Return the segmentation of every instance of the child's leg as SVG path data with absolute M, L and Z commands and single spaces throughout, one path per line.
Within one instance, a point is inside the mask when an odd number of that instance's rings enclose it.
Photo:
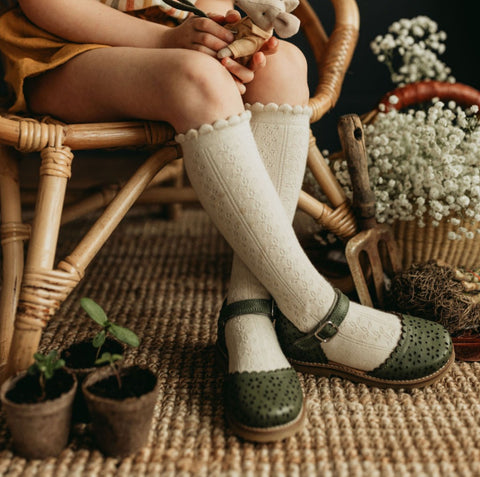
M 206 210 L 247 267 L 274 297 L 279 307 L 294 326 L 290 331 L 287 325 L 279 328 L 283 341 L 294 335 L 300 346 L 306 347 L 303 353 L 288 346 L 284 347 L 298 359 L 336 362 L 348 372 L 348 368 L 360 370 L 360 374 L 370 373 L 366 380 L 375 381 L 380 376 L 393 386 L 410 380 L 412 385 L 443 368 L 447 360 L 451 359 L 451 340 L 442 328 L 419 321 L 414 323 L 403 322 L 396 316 L 361 306 L 355 303 L 349 305 L 342 299 L 337 301 L 337 294 L 331 286 L 314 268 L 299 245 L 274 186 L 260 162 L 257 146 L 249 126 L 247 116 L 241 115 L 209 125 L 179 136 L 184 152 L 185 163 L 193 184 Z M 268 67 L 257 73 L 255 81 L 249 88 L 246 98 L 256 101 L 281 103 L 290 101 L 296 85 L 288 82 L 288 73 L 280 69 L 270 76 Z M 310 333 L 314 341 L 303 343 L 303 335 Z M 405 352 L 415 357 L 414 362 L 405 359 Z M 269 83 L 258 85 L 259 79 L 268 79 Z M 428 355 L 423 356 L 422 349 L 429 347 Z M 320 342 L 327 334 L 327 342 Z M 325 329 L 316 329 L 325 324 Z
M 292 220 L 297 205 L 299 192 L 303 179 L 309 139 L 309 127 L 310 109 L 304 106 L 308 102 L 307 71 L 305 59 L 297 49 L 288 43 L 281 42 L 278 54 L 270 57 L 266 67 L 258 72 L 259 78 L 247 87 L 247 97 L 255 101 L 254 106 L 246 105 L 252 112 L 251 125 L 254 137 L 265 166 L 279 195 L 287 216 Z M 250 313 L 230 319 L 226 326 L 226 337 L 229 354 L 229 371 L 245 371 L 274 370 L 288 365 L 280 348 L 270 319 L 266 316 Z M 238 257 L 234 254 L 228 297 L 228 304 L 246 300 L 270 298 L 270 294 Z M 271 92 L 266 84 L 269 77 L 278 78 L 274 85 L 281 90 L 280 79 L 285 79 L 289 86 L 287 93 Z M 288 99 L 290 104 L 276 104 L 273 99 L 279 100 L 282 98 Z
M 189 50 L 150 49 L 113 47 L 93 50 L 77 56 L 61 67 L 26 81 L 26 94 L 29 106 L 33 112 L 52 115 L 71 122 L 89 122 L 137 119 L 167 121 L 179 132 L 212 122 L 219 118 L 237 114 L 244 110 L 243 103 L 230 74 L 217 60 L 201 53 Z

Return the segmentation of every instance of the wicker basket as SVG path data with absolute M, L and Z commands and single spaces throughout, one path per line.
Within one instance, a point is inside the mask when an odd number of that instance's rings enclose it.
M 448 239 L 449 232 L 458 228 L 452 225 L 448 219 L 443 219 L 438 226 L 433 226 L 430 217 L 423 217 L 426 227 L 419 227 L 416 221 L 396 221 L 392 226 L 398 245 L 404 270 L 414 263 L 421 263 L 433 259 L 440 259 L 454 266 L 463 266 L 469 268 L 478 268 L 480 264 L 480 240 L 463 237 L 455 240 Z M 408 85 L 391 91 L 384 96 L 380 103 L 384 105 L 386 109 L 393 108 L 398 110 L 430 100 L 436 97 L 445 101 L 454 100 L 458 105 L 469 106 L 476 104 L 480 106 L 480 91 L 460 83 L 446 83 L 434 81 L 425 81 Z M 480 223 L 473 221 L 462 220 L 460 225 L 477 235 L 476 231 L 480 228 Z M 368 124 L 375 120 L 378 109 L 362 116 L 364 123 Z M 393 106 L 389 101 L 390 95 L 394 95 L 400 100 Z
M 401 257 L 403 270 L 408 268 L 414 263 L 422 263 L 432 259 L 439 259 L 453 266 L 461 266 L 469 269 L 480 267 L 480 241 L 475 239 L 469 239 L 463 236 L 459 239 L 454 240 L 448 239 L 448 233 L 458 228 L 446 220 L 440 222 L 438 226 L 433 226 L 431 220 L 424 219 L 426 226 L 420 228 L 415 221 L 395 221 L 392 226 Z M 477 222 L 462 221 L 460 225 L 475 233 L 480 226 Z

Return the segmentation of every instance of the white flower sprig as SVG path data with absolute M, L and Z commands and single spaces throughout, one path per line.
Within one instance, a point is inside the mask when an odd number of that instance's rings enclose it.
M 461 217 L 480 222 L 480 129 L 477 115 L 478 107 L 474 106 L 466 110 L 456 106 L 454 102 L 445 103 L 436 100 L 428 110 L 391 111 L 377 114 L 374 122 L 365 126 L 365 136 L 370 182 L 376 198 L 377 220 L 381 223 L 392 223 L 396 220 L 408 221 L 416 220 L 419 227 L 425 226 L 427 216 L 435 227 L 443 219 L 449 220 L 455 227 L 461 224 Z M 350 178 L 345 160 L 337 160 L 333 165 L 334 173 L 348 196 L 352 197 Z M 450 234 L 449 239 L 457 239 L 463 236 L 473 239 L 473 233 L 459 226 L 457 231 Z
M 439 31 L 437 23 L 425 16 L 418 16 L 411 19 L 401 19 L 391 24 L 386 35 L 378 35 L 370 44 L 371 49 L 379 61 L 389 68 L 392 82 L 397 86 L 402 86 L 410 83 L 430 79 L 441 81 L 455 82 L 455 78 L 451 74 L 451 69 L 437 57 L 445 52 L 445 41 L 448 35 L 443 31 Z

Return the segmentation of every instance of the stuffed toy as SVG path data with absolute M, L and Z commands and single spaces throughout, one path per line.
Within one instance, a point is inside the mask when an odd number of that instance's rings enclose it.
M 234 4 L 247 15 L 237 22 L 223 25 L 234 33 L 236 39 L 228 46 L 218 51 L 217 56 L 220 59 L 227 57 L 231 57 L 245 65 L 249 62 L 254 53 L 260 50 L 264 43 L 272 36 L 274 31 L 280 38 L 289 38 L 298 32 L 300 27 L 300 20 L 291 13 L 299 4 L 299 0 L 235 0 Z M 205 13 L 197 8 L 188 0 L 162 0 L 169 5 L 182 10 L 186 10 L 200 16 L 207 17 Z
M 221 59 L 227 57 L 231 57 L 243 64 L 247 64 L 251 58 L 275 32 L 280 38 L 287 38 L 292 36 L 298 32 L 300 27 L 300 22 L 298 18 L 291 13 L 299 4 L 299 0 L 235 0 L 234 4 L 248 15 L 237 22 L 225 25 L 226 28 L 232 31 L 235 35 L 235 40 L 228 46 L 218 51 L 217 57 Z

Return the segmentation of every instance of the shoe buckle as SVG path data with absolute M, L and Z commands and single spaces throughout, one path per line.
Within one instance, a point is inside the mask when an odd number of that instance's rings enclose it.
M 271 300 L 270 317 L 271 321 L 274 322 L 276 318 L 278 308 L 274 299 Z
M 330 320 L 327 320 L 320 325 L 315 332 L 314 335 L 319 341 L 324 342 L 324 343 L 329 341 L 337 333 L 339 329 L 337 325 Z M 333 332 L 330 336 L 325 337 L 321 335 L 321 333 L 324 329 L 326 326 L 330 326 L 335 329 L 334 330 L 334 334 Z

